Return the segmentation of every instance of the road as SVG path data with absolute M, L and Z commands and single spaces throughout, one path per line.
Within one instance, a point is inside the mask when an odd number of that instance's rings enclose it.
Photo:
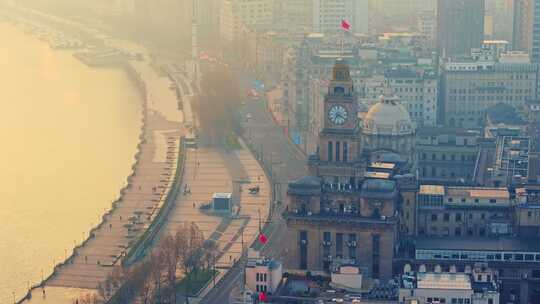
M 269 239 L 268 243 L 262 248 L 262 255 L 273 258 L 280 259 L 284 253 L 282 247 L 286 226 L 284 221 L 281 217 L 281 212 L 285 207 L 287 183 L 305 175 L 306 171 L 306 161 L 304 156 L 295 149 L 284 134 L 282 127 L 277 126 L 266 109 L 265 101 L 261 99 L 260 101 L 248 101 L 241 111 L 244 118 L 248 112 L 252 116 L 245 124 L 245 132 L 244 137 L 254 148 L 257 157 L 263 161 L 268 173 L 273 175 L 273 180 L 275 192 L 275 200 L 283 203 L 276 204 L 272 217 L 265 228 L 265 232 Z M 243 277 L 243 267 L 235 267 L 230 270 L 225 279 L 220 282 L 219 286 L 213 289 L 204 300 L 204 304 L 219 304 L 228 303 L 229 296 L 234 287 L 242 283 Z

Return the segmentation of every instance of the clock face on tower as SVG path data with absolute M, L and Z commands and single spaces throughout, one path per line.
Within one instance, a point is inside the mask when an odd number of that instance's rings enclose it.
M 335 105 L 330 108 L 330 109 L 328 113 L 328 117 L 331 122 L 336 125 L 340 125 L 344 124 L 347 120 L 348 116 L 348 113 L 346 108 L 340 105 Z

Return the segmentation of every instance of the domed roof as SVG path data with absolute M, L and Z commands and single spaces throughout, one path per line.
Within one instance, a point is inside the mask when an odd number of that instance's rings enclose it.
M 372 106 L 371 107 L 365 117 L 363 123 L 363 127 L 364 133 L 369 134 L 392 135 L 404 135 L 413 134 L 415 131 L 415 126 L 411 119 L 407 110 L 401 104 L 397 97 L 393 97 L 381 96 L 380 101 Z

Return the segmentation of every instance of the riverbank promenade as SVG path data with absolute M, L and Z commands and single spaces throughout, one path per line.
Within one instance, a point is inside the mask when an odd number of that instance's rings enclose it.
M 212 239 L 218 243 L 218 253 L 216 261 L 216 267 L 219 272 L 215 281 L 218 282 L 241 256 L 243 246 L 246 251 L 251 244 L 257 240 L 259 233 L 259 223 L 263 226 L 268 217 L 271 198 L 270 185 L 264 171 L 248 148 L 241 142 L 241 148 L 234 151 L 227 151 L 213 147 L 202 146 L 198 149 L 190 149 L 186 151 L 182 189 L 186 184 L 192 194 L 182 195 L 178 197 L 175 208 L 169 216 L 164 232 L 174 234 L 180 225 L 186 221 L 195 222 L 203 232 L 205 239 Z M 217 192 L 227 192 L 233 194 L 233 200 L 238 212 L 232 216 L 222 216 L 201 210 L 201 206 L 211 201 L 212 195 Z M 198 303 L 214 285 L 211 281 L 196 298 L 191 298 L 189 303 Z M 250 194 L 248 188 L 257 186 L 261 189 L 258 194 Z
M 171 81 L 160 70 L 156 69 L 148 62 L 130 62 L 128 71 L 137 82 L 145 101 L 143 125 L 139 144 L 136 163 L 133 168 L 133 173 L 128 179 L 128 185 L 121 192 L 121 197 L 114 203 L 110 212 L 103 216 L 103 222 L 91 231 L 87 240 L 80 246 L 74 249 L 73 254 L 63 263 L 56 266 L 53 274 L 43 282 L 43 287 L 33 289 L 31 300 L 23 303 L 52 303 L 56 304 L 73 303 L 73 299 L 82 293 L 96 291 L 97 287 L 120 261 L 130 245 L 143 233 L 160 209 L 171 186 L 176 170 L 181 137 L 183 133 L 183 113 L 178 108 L 176 92 L 171 89 Z

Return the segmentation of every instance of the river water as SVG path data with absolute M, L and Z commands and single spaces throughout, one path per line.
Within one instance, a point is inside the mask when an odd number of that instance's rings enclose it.
M 46 276 L 52 272 L 53 262 L 57 263 L 70 254 L 74 245 L 81 243 L 92 226 L 97 224 L 100 217 L 116 198 L 131 171 L 141 126 L 141 99 L 135 86 L 123 71 L 111 69 L 93 69 L 87 67 L 72 57 L 71 52 L 51 50 L 47 44 L 5 23 L 0 23 L 0 166 L 0 304 L 12 303 L 14 292 L 17 299 L 26 293 L 28 284 L 35 284 L 41 280 L 42 272 Z

